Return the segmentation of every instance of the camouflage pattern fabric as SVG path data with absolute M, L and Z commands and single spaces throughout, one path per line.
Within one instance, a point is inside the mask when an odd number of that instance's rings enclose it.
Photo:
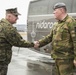
M 51 54 L 52 58 L 56 60 L 56 66 L 58 71 L 58 75 L 73 75 L 72 71 L 73 69 L 73 60 L 70 59 L 75 59 L 76 61 L 76 24 L 75 20 L 71 17 L 67 15 L 65 19 L 61 21 L 59 21 L 56 23 L 55 24 L 51 30 L 50 34 L 48 35 L 44 38 L 39 40 L 40 46 L 41 47 L 51 42 L 52 47 Z
M 23 40 L 23 39 L 19 33 L 17 32 L 16 28 L 12 26 L 13 25 L 9 23 L 6 19 L 2 19 L 0 22 L 0 61 L 1 62 L 3 62 L 3 63 L 6 62 L 6 64 L 9 64 L 11 60 L 12 52 L 11 48 L 12 50 L 12 46 L 23 47 L 29 47 L 27 48 L 32 47 L 34 46 L 34 44 L 29 42 L 25 40 Z M 4 70 L 5 73 L 5 70 L 4 69 L 7 68 L 2 65 L 1 64 L 1 63 L 0 64 L 0 66 L 3 66 L 3 70 L 2 69 L 0 73 L 3 73 Z M 5 74 L 0 74 L 1 75 L 7 75 Z
M 52 46 L 51 55 L 54 59 L 64 59 L 73 58 L 76 54 L 76 52 L 74 56 L 74 49 L 76 46 L 75 46 L 73 46 L 74 42 L 75 44 L 76 45 L 75 40 L 73 38 L 74 34 L 75 35 L 73 26 L 74 27 L 74 25 L 73 25 L 74 19 L 71 17 L 70 17 L 67 15 L 65 19 L 62 21 L 57 22 L 53 27 L 49 35 L 44 38 L 40 40 L 39 39 L 40 47 L 41 47 L 51 42 L 52 42 Z
M 55 60 L 56 64 L 55 62 L 56 67 L 54 72 L 56 72 L 56 75 L 73 75 L 73 71 L 74 67 L 73 63 L 73 59 L 66 59 L 68 60 L 64 59 L 60 59 L 62 60 Z
M 7 75 L 8 65 L 4 64 L 3 65 L 0 61 L 0 75 Z

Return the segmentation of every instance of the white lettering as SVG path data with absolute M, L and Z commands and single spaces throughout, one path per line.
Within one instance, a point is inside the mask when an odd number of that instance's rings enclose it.
M 52 28 L 54 23 L 55 22 L 51 22 L 41 21 L 39 22 L 37 22 L 36 27 L 37 29 L 41 29 L 44 28 L 42 29 Z

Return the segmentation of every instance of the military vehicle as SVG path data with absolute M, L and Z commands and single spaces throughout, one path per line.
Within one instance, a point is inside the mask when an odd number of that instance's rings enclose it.
M 35 41 L 45 37 L 46 36 L 50 33 L 51 29 L 56 21 L 54 18 L 53 11 L 53 5 L 57 3 L 58 2 L 64 2 L 66 5 L 68 10 L 67 11 L 69 15 L 74 17 L 75 19 L 76 17 L 76 7 L 75 9 L 76 5 L 76 0 L 34 0 L 36 1 L 32 1 L 29 3 L 29 7 L 27 19 L 27 40 L 31 42 L 31 41 Z M 52 51 L 50 44 L 51 46 L 51 43 L 41 48 L 38 48 L 39 51 L 38 52 L 45 54 L 50 55 L 51 49 Z
M 33 0 L 35 1 L 30 1 L 28 10 L 27 23 L 27 40 L 31 42 L 33 42 L 43 38 L 49 34 L 51 30 L 51 29 L 56 21 L 54 18 L 53 12 L 53 8 L 54 4 L 56 4 L 58 2 L 64 2 L 66 4 L 67 8 L 67 10 L 68 14 L 76 19 L 76 7 L 75 9 L 76 5 L 76 0 Z M 51 43 L 49 43 L 49 44 L 43 47 L 37 49 L 37 50 L 33 48 L 32 50 L 36 51 L 37 52 L 41 53 L 45 55 L 50 56 L 50 53 L 52 49 L 51 47 Z M 43 58 L 44 57 L 40 58 L 41 61 L 48 64 L 51 64 L 50 67 L 51 65 L 51 69 L 52 75 L 56 75 L 55 71 L 54 62 L 54 61 L 51 57 L 49 60 L 49 57 Z M 76 74 L 76 68 L 74 71 L 74 75 Z

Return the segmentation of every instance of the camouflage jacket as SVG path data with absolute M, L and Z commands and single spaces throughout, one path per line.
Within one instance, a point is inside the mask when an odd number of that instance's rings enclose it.
M 76 45 L 75 47 L 76 43 L 76 32 L 75 28 L 74 19 L 71 17 L 67 15 L 65 19 L 61 21 L 58 21 L 54 26 L 51 31 L 49 35 L 44 38 L 40 40 L 39 39 L 40 47 L 41 47 L 51 42 L 52 42 L 52 47 L 51 56 L 56 59 L 64 59 L 71 58 L 75 57 L 76 60 L 76 47 L 75 49 Z
M 2 19 L 0 22 L 0 61 L 3 61 L 8 60 L 10 62 L 11 57 L 12 53 L 12 49 L 11 51 L 12 46 L 23 47 L 33 47 L 34 45 L 34 44 L 29 42 L 25 40 L 23 40 L 23 39 L 19 33 L 17 32 L 16 28 L 12 26 L 13 25 L 9 23 L 6 19 Z

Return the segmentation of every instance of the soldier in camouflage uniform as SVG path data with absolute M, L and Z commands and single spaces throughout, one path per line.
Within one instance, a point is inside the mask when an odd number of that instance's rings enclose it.
M 7 74 L 8 64 L 10 63 L 12 54 L 12 46 L 23 47 L 32 47 L 35 45 L 32 43 L 28 42 L 23 39 L 17 31 L 15 27 L 14 28 L 12 24 L 16 23 L 17 19 L 18 19 L 18 15 L 20 15 L 17 10 L 17 8 L 10 8 L 12 9 L 7 9 L 6 11 L 6 15 L 5 19 L 3 18 L 0 22 L 0 75 L 6 75 Z
M 56 75 L 73 75 L 73 69 L 75 64 L 76 67 L 76 29 L 75 24 L 72 23 L 74 23 L 74 19 L 67 14 L 67 12 L 66 5 L 63 3 L 56 3 L 54 6 L 54 10 L 53 14 L 54 14 L 56 20 L 57 18 L 58 22 L 56 23 L 55 24 L 52 29 L 49 35 L 42 39 L 38 41 L 35 41 L 35 48 L 39 47 L 37 46 L 41 47 L 51 42 L 52 42 L 52 50 L 51 55 L 52 57 L 55 61 L 56 69 L 56 73 L 57 71 Z

